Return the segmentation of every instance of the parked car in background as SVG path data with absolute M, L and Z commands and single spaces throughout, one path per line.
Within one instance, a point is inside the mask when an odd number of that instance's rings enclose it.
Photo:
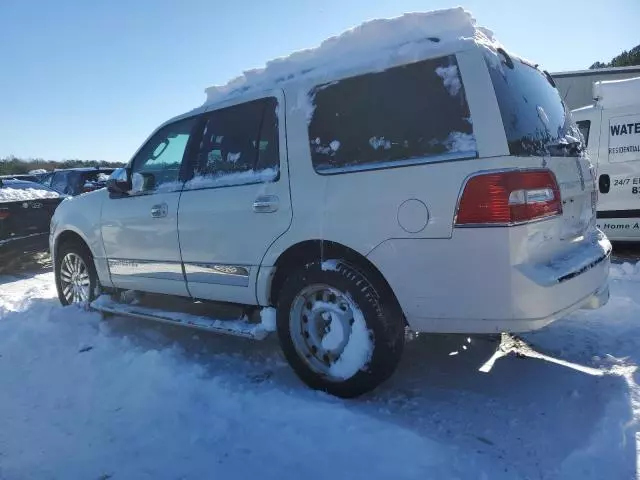
M 77 168 L 57 170 L 46 175 L 40 181 L 45 185 L 60 193 L 74 196 L 103 188 L 106 186 L 106 182 L 114 170 L 113 168 L 106 168 L 99 167 L 95 168 Z
M 24 254 L 47 250 L 50 224 L 51 218 L 55 210 L 65 197 L 52 189 L 37 183 L 12 179 L 0 179 L 0 267 L 7 263 L 9 259 Z
M 612 241 L 640 241 L 640 77 L 622 80 L 596 82 L 593 87 L 593 96 L 596 100 L 592 105 L 573 110 L 572 114 L 580 129 L 592 161 L 597 165 L 598 187 L 597 224 Z

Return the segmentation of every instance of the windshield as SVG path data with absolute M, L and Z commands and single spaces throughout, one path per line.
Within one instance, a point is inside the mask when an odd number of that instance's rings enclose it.
M 545 73 L 514 56 L 497 55 L 501 61 L 496 61 L 495 54 L 487 53 L 487 64 L 499 106 L 511 155 L 528 156 L 579 156 L 584 149 L 578 131 L 557 90 L 546 77 Z

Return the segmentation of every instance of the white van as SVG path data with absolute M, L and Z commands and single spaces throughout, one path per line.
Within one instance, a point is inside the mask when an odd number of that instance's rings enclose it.
M 574 110 L 572 114 L 578 125 L 586 143 L 591 160 L 597 164 L 598 187 L 599 193 L 597 208 L 597 225 L 611 240 L 622 241 L 640 241 L 640 77 L 623 80 L 595 82 L 593 89 L 595 104 Z
M 108 188 L 63 202 L 53 218 L 50 240 L 60 301 L 65 305 L 90 301 L 94 309 L 259 339 L 276 327 L 283 353 L 301 379 L 311 386 L 346 398 L 369 391 L 394 372 L 403 351 L 405 328 L 423 332 L 489 333 L 537 330 L 579 308 L 597 308 L 607 301 L 610 243 L 595 227 L 595 181 L 576 128 L 547 72 L 505 50 L 461 8 L 369 22 L 311 49 L 273 62 L 226 85 L 209 89 L 206 104 L 162 124 L 134 155 L 120 178 L 110 178 Z M 163 310 L 143 303 L 149 293 L 169 298 L 173 309 L 185 298 L 201 306 L 212 301 L 241 305 L 245 312 L 260 309 L 262 314 L 225 321 Z M 140 301 L 127 304 L 128 289 L 143 293 Z M 276 312 L 275 326 L 268 318 L 273 308 Z

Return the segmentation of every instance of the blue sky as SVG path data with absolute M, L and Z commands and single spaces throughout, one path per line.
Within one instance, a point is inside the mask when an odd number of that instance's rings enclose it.
M 396 16 L 409 11 L 421 11 L 460 5 L 472 11 L 480 24 L 491 28 L 510 50 L 540 63 L 550 71 L 584 69 L 597 60 L 607 61 L 613 56 L 640 43 L 640 0 L 613 0 L 605 3 L 588 0 L 469 0 L 463 3 L 434 0 L 276 0 L 272 2 L 253 0 L 113 0 L 106 2 L 79 0 L 2 0 L 0 10 L 0 156 L 36 157 L 56 160 L 71 158 L 128 161 L 141 142 L 163 120 L 203 103 L 205 86 L 223 83 L 249 68 L 262 66 L 267 60 L 319 44 L 324 39 L 371 18 Z

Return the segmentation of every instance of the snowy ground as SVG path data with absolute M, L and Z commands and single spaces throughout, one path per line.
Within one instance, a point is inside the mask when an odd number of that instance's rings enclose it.
M 198 479 L 211 478 L 298 479 L 332 478 L 537 479 L 635 479 L 637 457 L 638 375 L 634 368 L 640 361 L 640 263 L 613 266 L 611 302 L 601 311 L 581 312 L 525 338 L 538 352 L 593 368 L 586 372 L 545 361 L 512 355 L 499 359 L 488 374 L 477 370 L 495 352 L 496 342 L 481 338 L 422 336 L 408 343 L 402 366 L 391 380 L 372 395 L 346 402 L 305 388 L 284 362 L 274 338 L 260 342 L 202 334 L 138 320 L 115 318 L 103 321 L 97 314 L 58 305 L 50 272 L 0 276 L 0 479 Z

